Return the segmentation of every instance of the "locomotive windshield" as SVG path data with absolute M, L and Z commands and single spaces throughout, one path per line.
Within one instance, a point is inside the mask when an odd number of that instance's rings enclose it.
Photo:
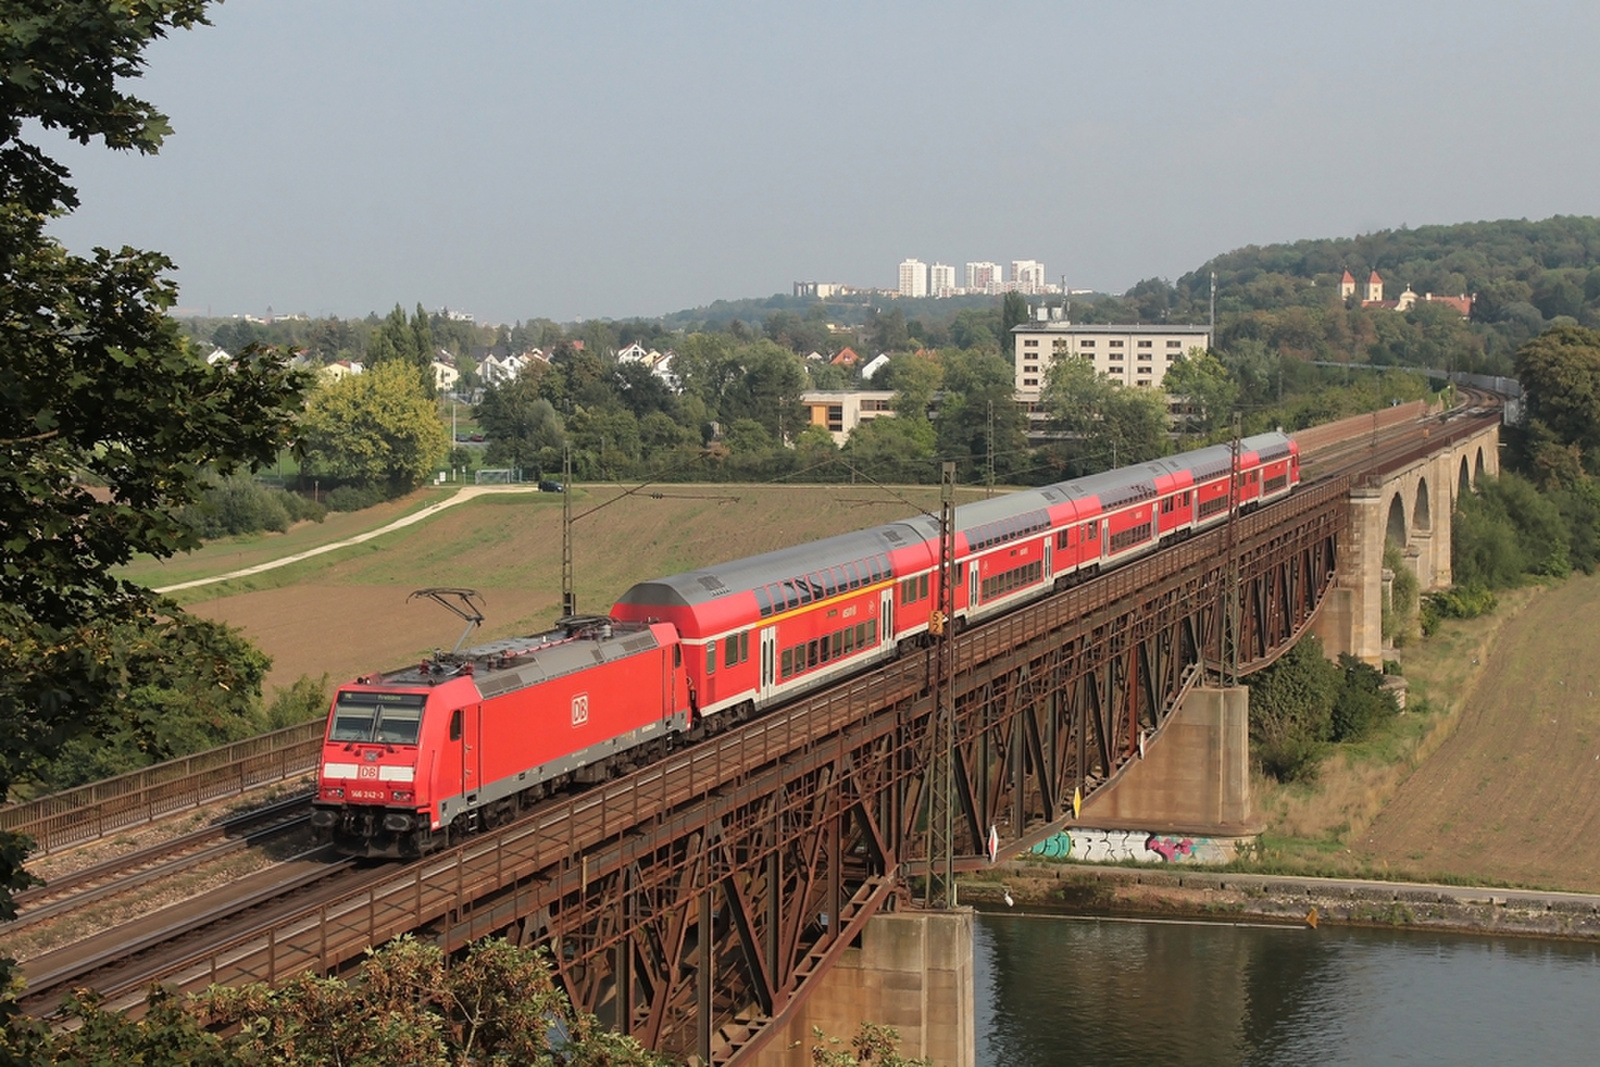
M 426 694 L 346 691 L 339 693 L 329 734 L 329 741 L 366 742 L 413 745 L 417 742 Z

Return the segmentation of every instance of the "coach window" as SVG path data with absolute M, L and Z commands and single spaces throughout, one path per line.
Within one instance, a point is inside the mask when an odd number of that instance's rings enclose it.
M 818 663 L 818 644 L 816 640 L 811 640 L 807 646 L 807 668 L 814 668 Z
M 706 674 L 709 675 L 715 672 L 716 666 L 716 646 L 714 641 L 706 644 Z
M 681 645 L 673 645 L 673 664 L 674 668 L 681 668 L 682 664 L 682 654 Z
M 786 679 L 791 675 L 793 667 L 793 653 L 791 649 L 783 649 L 781 656 L 781 677 Z
M 844 654 L 848 655 L 854 651 L 854 638 L 856 631 L 856 627 L 847 627 L 843 632 L 843 650 Z
M 738 651 L 738 636 L 734 634 L 727 637 L 724 643 L 723 660 L 724 666 L 732 666 L 739 662 Z
M 759 610 L 759 614 L 763 617 L 769 616 L 773 612 L 772 600 L 766 586 L 758 586 L 753 591 L 758 603 Z

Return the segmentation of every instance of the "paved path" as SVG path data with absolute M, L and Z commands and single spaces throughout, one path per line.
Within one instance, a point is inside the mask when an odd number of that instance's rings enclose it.
M 470 486 L 462 489 L 441 501 L 399 518 L 379 528 L 267 562 L 213 576 L 156 588 L 154 592 L 163 594 L 226 581 L 261 573 L 346 547 L 358 544 L 416 523 L 444 509 L 488 493 L 505 493 L 538 492 L 536 486 Z

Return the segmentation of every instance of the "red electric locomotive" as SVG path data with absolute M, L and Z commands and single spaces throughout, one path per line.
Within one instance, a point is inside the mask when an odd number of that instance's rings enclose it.
M 521 805 L 570 780 L 597 780 L 621 763 L 667 747 L 673 735 L 688 728 L 691 711 L 689 683 L 677 637 L 669 625 L 625 625 L 605 618 L 578 618 L 547 634 L 495 642 L 341 686 L 333 702 L 311 825 L 348 852 L 370 856 L 418 855 L 448 843 L 452 836 L 507 821 Z
M 901 642 L 926 634 L 937 594 L 938 522 L 924 516 L 639 584 L 622 595 L 610 617 L 566 620 L 552 633 L 495 643 L 340 687 L 331 714 L 312 824 L 349 851 L 370 856 L 414 855 L 443 845 L 454 835 L 510 818 L 520 805 L 569 780 L 597 780 L 618 766 L 665 749 L 678 734 L 740 722 L 759 709 L 896 654 Z M 954 626 L 983 619 L 1226 520 L 1234 486 L 1243 509 L 1288 495 L 1299 482 L 1298 450 L 1292 438 L 1273 432 L 1244 439 L 1235 469 L 1232 448 L 1219 446 L 961 506 L 956 510 Z

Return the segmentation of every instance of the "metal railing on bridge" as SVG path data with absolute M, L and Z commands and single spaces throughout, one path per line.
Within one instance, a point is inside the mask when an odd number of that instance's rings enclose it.
M 100 838 L 312 771 L 317 764 L 326 722 L 318 719 L 23 803 L 0 808 L 0 830 L 26 835 L 34 841 L 34 855 L 45 854 Z

